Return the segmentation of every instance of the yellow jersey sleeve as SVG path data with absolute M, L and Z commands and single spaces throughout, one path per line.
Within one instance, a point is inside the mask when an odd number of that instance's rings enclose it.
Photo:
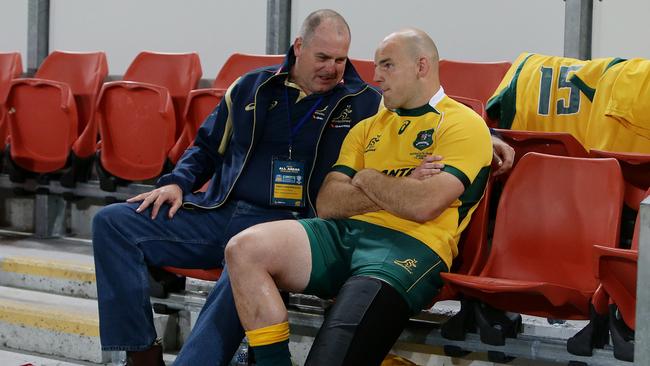
M 633 59 L 626 62 L 623 66 L 613 85 L 609 102 L 605 110 L 605 114 L 619 119 L 628 128 L 646 139 L 650 145 L 650 102 L 650 60 L 642 59 Z
M 443 156 L 443 162 L 445 166 L 442 171 L 452 174 L 461 181 L 466 190 L 472 184 L 479 173 L 482 169 L 490 166 L 492 158 L 492 144 L 489 132 L 484 122 L 480 118 L 473 118 L 471 115 L 464 120 L 453 120 L 445 126 L 445 121 L 443 120 L 439 137 L 434 149 L 434 154 Z

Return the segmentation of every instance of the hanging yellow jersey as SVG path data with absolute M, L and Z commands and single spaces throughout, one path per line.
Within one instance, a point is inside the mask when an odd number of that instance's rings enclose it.
M 357 215 L 352 218 L 402 232 L 417 239 L 433 249 L 451 269 L 451 261 L 457 254 L 457 244 L 461 231 L 467 226 L 470 216 L 483 193 L 487 182 L 492 156 L 492 146 L 489 131 L 483 119 L 470 109 L 446 96 L 441 89 L 428 104 L 416 109 L 394 111 L 381 107 L 376 115 L 357 124 L 348 134 L 342 146 L 339 158 L 333 169 L 352 177 L 361 169 L 372 168 L 390 176 L 407 177 L 421 162 L 424 157 L 430 155 L 440 155 L 444 157 L 445 171 L 457 177 L 465 187 L 464 193 L 448 208 L 434 220 L 422 224 L 404 219 L 384 210 Z
M 644 59 L 631 59 L 623 65 L 614 83 L 611 96 L 605 114 L 614 117 L 627 127 L 643 137 L 650 140 L 650 60 Z
M 592 110 L 587 127 L 585 143 L 587 149 L 593 149 L 618 152 L 626 152 L 650 154 L 650 100 L 650 60 L 633 59 L 616 65 L 608 69 L 602 76 L 595 85 L 587 85 L 595 90 Z M 576 73 L 576 77 L 582 77 L 581 72 Z
M 499 127 L 508 129 L 553 132 L 568 132 L 584 145 L 587 124 L 592 102 L 585 93 L 581 93 L 581 89 L 570 80 L 575 73 L 586 65 L 590 65 L 590 72 L 583 77 L 598 79 L 603 70 L 619 59 L 609 58 L 587 61 L 564 57 L 522 53 L 518 57 L 493 95 L 488 101 L 487 110 L 489 116 L 499 120 Z

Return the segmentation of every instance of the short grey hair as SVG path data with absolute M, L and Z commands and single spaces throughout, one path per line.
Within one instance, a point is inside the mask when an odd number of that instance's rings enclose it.
M 308 15 L 304 22 L 302 24 L 298 36 L 302 38 L 303 44 L 307 44 L 313 37 L 315 31 L 324 20 L 331 19 L 337 22 L 342 26 L 339 32 L 345 31 L 351 40 L 351 35 L 349 26 L 344 18 L 340 14 L 333 10 L 329 9 L 321 9 L 315 11 Z

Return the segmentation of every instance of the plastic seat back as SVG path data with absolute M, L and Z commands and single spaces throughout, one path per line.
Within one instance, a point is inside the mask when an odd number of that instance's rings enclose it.
M 214 110 L 225 94 L 227 88 L 239 77 L 246 73 L 262 67 L 278 64 L 283 61 L 284 55 L 259 55 L 253 54 L 233 53 L 226 61 L 216 77 L 212 88 L 192 90 L 189 94 L 183 115 L 183 119 L 186 121 L 184 129 L 169 154 L 169 162 L 175 164 L 188 146 L 192 143 L 200 126 L 207 116 Z
M 493 178 L 491 176 L 486 186 L 484 195 L 473 213 L 470 221 L 468 225 L 461 235 L 458 246 L 458 255 L 453 261 L 451 272 L 455 273 L 471 275 L 478 275 L 484 267 L 489 253 L 488 230 L 490 201 L 493 182 Z M 449 286 L 445 285 L 434 299 L 433 303 L 440 301 L 447 300 L 456 299 L 458 295 L 456 291 L 452 290 Z
M 161 86 L 167 88 L 172 99 L 173 103 L 176 122 L 175 137 L 178 137 L 181 133 L 185 123 L 183 116 L 187 97 L 190 91 L 197 87 L 199 81 L 202 75 L 202 71 L 199 57 L 197 53 L 161 53 L 145 51 L 138 54 L 125 73 L 123 79 L 126 81 L 133 81 L 147 83 Z
M 102 139 L 101 158 L 101 167 L 113 175 L 126 180 L 135 181 L 150 179 L 159 175 L 162 171 L 166 156 L 174 142 L 175 121 L 171 98 L 166 88 L 155 85 L 122 81 L 105 83 L 101 91 L 96 114 Z
M 11 137 L 10 154 L 12 161 L 25 170 L 37 173 L 46 173 L 53 172 L 64 167 L 68 158 L 71 147 L 77 136 L 78 115 L 73 95 L 67 84 L 52 81 L 42 82 L 38 79 L 16 79 L 13 83 L 7 100 L 9 131 Z
M 7 96 L 11 86 L 12 79 L 19 77 L 22 73 L 22 61 L 20 53 L 16 52 L 12 52 L 8 53 L 0 53 L 0 150 L 4 150 L 4 145 L 8 135 L 8 128 L 6 120 L 6 111 L 5 104 Z
M 11 149 L 11 157 L 18 166 L 29 171 L 39 173 L 50 173 L 65 167 L 73 144 L 92 117 L 95 100 L 102 83 L 108 72 L 105 54 L 101 52 L 82 53 L 55 51 L 47 57 L 33 78 L 13 80 L 7 103 L 13 109 L 9 119 L 10 132 L 12 136 Z
M 361 59 L 350 59 L 351 62 L 359 75 L 366 83 L 375 86 L 379 86 L 374 80 L 374 73 L 375 69 L 373 60 Z
M 104 52 L 90 52 L 86 53 L 78 52 L 72 52 L 54 51 L 45 59 L 37 71 L 34 77 L 41 79 L 58 81 L 67 84 L 70 88 L 74 96 L 78 115 L 78 126 L 77 135 L 81 133 L 91 118 L 97 96 L 104 81 L 108 73 L 108 67 L 106 57 Z
M 440 81 L 447 95 L 454 95 L 479 100 L 485 105 L 498 86 L 512 64 L 506 61 L 500 62 L 476 62 L 445 60 L 440 60 L 439 69 Z M 496 121 L 485 119 L 490 126 L 496 126 Z
M 574 157 L 588 157 L 589 154 L 573 135 L 563 132 L 518 131 L 518 130 L 497 129 L 493 129 L 500 134 L 501 138 L 511 146 L 515 151 L 515 155 L 514 166 L 523 156 L 529 152 L 534 152 L 552 155 Z
M 620 213 L 622 208 L 623 186 L 619 163 L 613 159 L 597 159 L 575 158 L 530 153 L 523 157 L 509 179 L 502 194 L 496 219 L 493 243 L 489 258 L 480 276 L 519 280 L 549 282 L 586 292 L 593 292 L 599 284 L 593 275 L 593 263 L 590 259 L 593 246 L 597 244 L 614 248 L 618 241 Z
M 441 84 L 448 95 L 456 95 L 476 99 L 480 101 L 485 105 L 500 83 L 507 71 L 511 67 L 511 62 L 473 62 L 446 60 L 440 60 L 439 67 L 440 78 Z
M 282 63 L 285 55 L 266 55 L 256 54 L 232 53 L 226 61 L 218 73 L 213 84 L 213 88 L 221 89 L 225 90 L 239 77 L 250 71 L 258 68 Z
M 647 195 L 646 191 L 650 186 L 650 155 L 637 153 L 615 152 L 611 152 L 591 149 L 588 154 L 592 157 L 609 157 L 617 159 L 621 165 L 624 179 L 626 183 L 625 202 L 627 206 L 637 211 L 639 210 L 639 204 Z
M 453 272 L 471 275 L 478 275 L 482 270 L 487 260 L 489 252 L 488 234 L 489 212 L 493 178 L 491 177 L 488 181 L 484 195 L 473 213 L 469 224 L 462 234 L 460 242 L 459 255 L 454 261 L 452 268 Z
M 626 325 L 631 329 L 635 329 L 636 304 L 637 274 L 638 268 L 637 268 L 640 228 L 640 216 L 637 215 L 632 242 L 631 250 L 604 248 L 600 246 L 596 247 L 595 254 L 598 266 L 597 275 L 610 298 L 617 306 Z M 650 188 L 644 193 L 643 198 L 650 196 Z
M 485 120 L 487 117 L 485 108 L 484 103 L 476 99 L 459 96 L 451 95 L 447 95 L 456 101 L 461 103 L 466 106 L 470 108 L 474 111 Z
M 18 77 L 22 74 L 22 59 L 20 53 L 16 52 L 12 52 L 8 53 L 0 53 L 0 104 L 2 104 L 6 98 L 10 88 L 11 80 Z

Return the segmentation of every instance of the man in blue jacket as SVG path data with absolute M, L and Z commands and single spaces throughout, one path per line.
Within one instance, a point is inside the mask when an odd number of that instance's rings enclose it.
M 157 343 L 149 297 L 148 266 L 171 266 L 185 268 L 213 268 L 222 264 L 224 248 L 231 236 L 246 228 L 261 222 L 306 217 L 314 212 L 315 196 L 327 172 L 335 161 L 343 139 L 353 124 L 375 114 L 381 95 L 363 82 L 347 58 L 350 41 L 349 29 L 344 19 L 334 11 L 322 10 L 310 15 L 282 65 L 258 70 L 243 76 L 229 88 L 223 100 L 202 125 L 193 146 L 186 151 L 174 170 L 158 180 L 156 189 L 129 199 L 127 203 L 113 204 L 100 211 L 93 219 L 93 244 L 96 268 L 102 350 L 126 350 L 132 364 L 161 364 L 161 346 Z M 211 319 L 202 319 L 197 326 L 206 323 L 214 328 L 214 321 L 223 321 L 225 329 L 242 330 L 232 304 L 230 309 L 223 309 Z M 225 339 L 203 339 L 196 347 L 218 343 L 231 355 L 239 343 L 232 333 Z M 208 303 L 221 296 L 229 296 L 232 303 L 230 289 L 227 285 L 226 293 L 217 290 Z M 194 193 L 209 180 L 210 184 L 206 193 Z M 219 286 L 229 284 L 225 278 Z
M 376 114 L 381 95 L 363 82 L 347 58 L 350 41 L 349 26 L 339 14 L 330 10 L 320 10 L 308 15 L 282 65 L 260 69 L 244 75 L 229 88 L 223 100 L 201 126 L 193 146 L 186 151 L 173 172 L 160 178 L 156 189 L 129 199 L 127 203 L 110 205 L 99 212 L 93 220 L 93 244 L 95 259 L 100 321 L 100 334 L 103 351 L 126 350 L 131 365 L 162 365 L 162 349 L 156 338 L 150 301 L 147 267 L 213 268 L 222 264 L 225 245 L 231 237 L 246 228 L 264 222 L 313 216 L 315 198 L 325 176 L 337 158 L 340 146 L 349 129 L 359 121 Z M 227 275 L 225 271 L 207 300 L 190 337 L 175 362 L 182 365 L 224 365 L 228 363 L 243 336 Z M 423 176 L 435 173 L 441 166 L 429 157 L 417 172 Z M 211 184 L 205 193 L 194 193 L 209 180 Z M 513 160 L 506 156 L 504 168 Z

